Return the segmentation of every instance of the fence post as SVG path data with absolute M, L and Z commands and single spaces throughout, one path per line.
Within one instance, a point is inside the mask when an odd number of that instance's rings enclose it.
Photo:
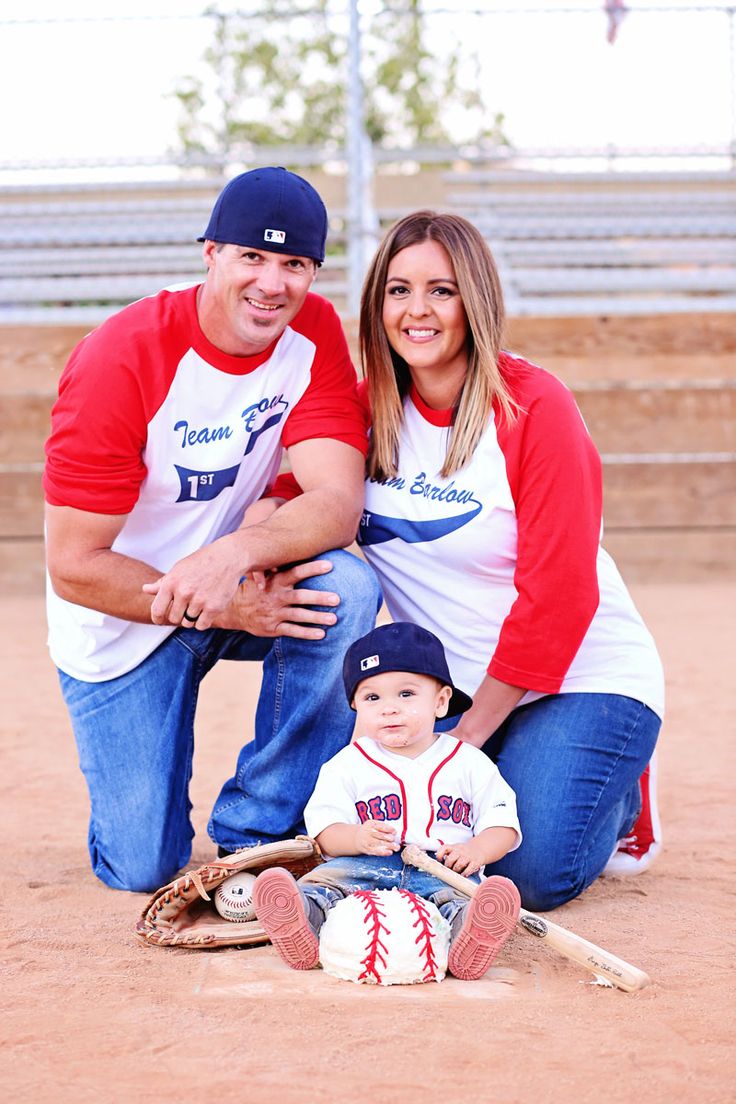
M 375 238 L 376 224 L 372 199 L 372 153 L 369 139 L 365 131 L 363 93 L 360 65 L 361 57 L 359 0 L 351 0 L 348 57 L 347 133 L 346 140 L 348 159 L 348 293 L 347 300 L 348 312 L 351 317 L 358 317 L 361 289 L 367 262 L 367 247 L 370 240 Z

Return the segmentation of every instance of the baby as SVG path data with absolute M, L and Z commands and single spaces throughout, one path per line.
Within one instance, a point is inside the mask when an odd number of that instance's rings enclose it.
M 356 711 L 360 737 L 323 765 L 305 812 L 306 829 L 329 858 L 297 883 L 289 872 L 278 867 L 264 871 L 253 886 L 256 915 L 280 956 L 294 969 L 310 969 L 319 963 L 319 931 L 331 907 L 350 893 L 367 889 L 407 889 L 433 902 L 450 925 L 449 971 L 456 977 L 472 981 L 484 975 L 515 926 L 520 906 L 519 892 L 510 880 L 494 876 L 481 881 L 478 872 L 521 844 L 515 795 L 490 759 L 475 747 L 433 729 L 437 718 L 456 716 L 471 707 L 473 700 L 452 684 L 442 644 L 435 635 L 413 624 L 401 622 L 378 627 L 350 646 L 344 660 L 343 677 L 348 701 Z M 417 844 L 452 869 L 481 884 L 470 902 L 438 879 L 403 862 L 400 851 L 406 843 Z

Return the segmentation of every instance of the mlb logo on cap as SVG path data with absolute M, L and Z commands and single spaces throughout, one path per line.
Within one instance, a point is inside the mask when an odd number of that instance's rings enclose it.
M 215 203 L 206 230 L 197 240 L 238 245 L 309 258 L 319 265 L 324 261 L 328 221 L 326 209 L 320 196 L 307 181 L 282 167 L 263 167 L 239 174 L 226 184 Z
M 408 672 L 428 676 L 453 689 L 446 716 L 455 716 L 470 708 L 472 701 L 471 697 L 453 685 L 442 643 L 434 634 L 419 626 L 408 622 L 395 622 L 379 626 L 352 644 L 346 652 L 343 664 L 343 680 L 348 702 L 355 708 L 353 701 L 357 687 L 364 679 L 371 679 L 389 672 Z

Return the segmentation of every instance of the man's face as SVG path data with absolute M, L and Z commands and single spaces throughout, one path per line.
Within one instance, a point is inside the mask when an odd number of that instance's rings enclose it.
M 311 259 L 231 244 L 219 245 L 211 241 L 205 241 L 203 255 L 208 271 L 198 302 L 199 321 L 205 336 L 222 351 L 237 356 L 252 356 L 264 351 L 284 330 L 301 308 L 316 274 L 316 266 Z

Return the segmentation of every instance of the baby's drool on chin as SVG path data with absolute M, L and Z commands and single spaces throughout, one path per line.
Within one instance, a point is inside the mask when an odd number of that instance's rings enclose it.
M 403 747 L 408 745 L 410 741 L 410 735 L 403 731 L 384 731 L 381 735 L 381 743 L 395 747 Z

